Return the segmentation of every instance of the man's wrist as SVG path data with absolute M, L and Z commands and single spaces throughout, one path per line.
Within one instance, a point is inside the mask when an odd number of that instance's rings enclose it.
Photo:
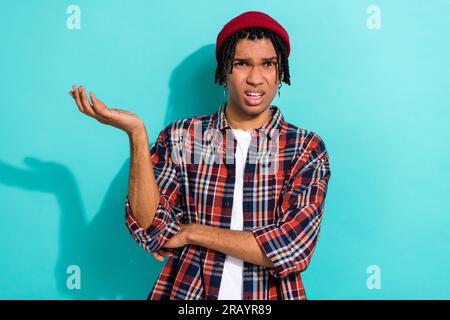
M 201 226 L 200 224 L 185 224 L 184 227 L 186 234 L 186 240 L 188 243 L 189 244 L 197 244 L 197 236 Z
M 148 139 L 146 130 L 145 125 L 141 125 L 143 126 L 140 126 L 135 129 L 128 134 L 129 136 L 130 141 L 134 143 L 137 143 L 141 141 L 145 141 Z

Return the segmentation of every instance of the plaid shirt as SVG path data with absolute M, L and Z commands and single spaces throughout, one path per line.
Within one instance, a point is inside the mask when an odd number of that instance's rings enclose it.
M 252 138 L 243 175 L 243 230 L 252 232 L 262 250 L 273 263 L 275 269 L 244 262 L 243 268 L 243 298 L 257 300 L 280 299 L 306 299 L 301 273 L 307 268 L 316 245 L 319 234 L 328 182 L 330 177 L 329 158 L 323 140 L 314 132 L 299 128 L 285 121 L 279 108 L 270 105 L 271 120 L 259 128 L 252 130 Z M 149 151 L 161 196 L 154 220 L 148 229 L 144 230 L 133 217 L 127 194 L 125 201 L 125 211 L 126 225 L 135 241 L 148 252 L 155 252 L 177 233 L 181 224 L 197 223 L 222 228 L 230 228 L 235 179 L 235 169 L 234 156 L 236 148 L 236 141 L 225 116 L 226 102 L 220 106 L 218 111 L 209 115 L 178 120 L 163 129 Z M 217 299 L 226 255 L 208 248 L 194 245 L 188 245 L 171 251 L 175 254 L 169 257 L 147 299 Z

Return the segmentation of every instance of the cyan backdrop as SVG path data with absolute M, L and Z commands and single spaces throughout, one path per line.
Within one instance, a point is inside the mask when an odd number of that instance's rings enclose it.
M 126 134 L 113 127 L 105 126 L 79 112 L 68 92 L 73 84 L 83 84 L 110 107 L 127 109 L 136 113 L 145 121 L 152 142 L 163 127 L 178 118 L 205 114 L 215 111 L 224 98 L 221 88 L 213 83 L 215 66 L 214 45 L 217 34 L 228 20 L 244 11 L 257 10 L 267 12 L 282 23 L 290 34 L 292 50 L 290 60 L 292 86 L 284 85 L 275 101 L 289 122 L 317 133 L 324 139 L 330 155 L 332 172 L 320 238 L 310 266 L 303 274 L 308 299 L 450 299 L 450 264 L 449 165 L 450 82 L 449 1 L 366 1 L 360 0 L 330 1 L 206 1 L 2 1 L 0 13 L 0 202 L 0 299 L 145 299 L 162 266 L 132 240 L 124 224 L 124 199 L 128 188 L 129 142 Z M 69 289 L 67 283 L 73 264 L 81 269 L 81 289 Z M 71 4 L 80 9 L 80 28 L 71 29 L 73 13 Z

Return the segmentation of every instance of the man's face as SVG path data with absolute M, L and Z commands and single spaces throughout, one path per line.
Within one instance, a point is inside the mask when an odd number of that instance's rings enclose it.
M 260 39 L 256 40 L 242 39 L 237 42 L 234 59 L 232 63 L 233 66 L 232 73 L 227 75 L 227 85 L 229 89 L 229 102 L 246 114 L 251 115 L 258 115 L 269 107 L 277 92 L 279 83 L 278 75 L 277 56 L 273 45 L 270 39 Z

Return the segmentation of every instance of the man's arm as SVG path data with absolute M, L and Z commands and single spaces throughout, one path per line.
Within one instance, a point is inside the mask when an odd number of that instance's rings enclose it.
M 128 199 L 134 216 L 139 224 L 143 229 L 147 229 L 152 224 L 160 199 L 160 192 L 155 177 L 152 163 L 150 157 L 149 145 L 148 138 L 145 126 L 129 134 L 130 146 L 130 167 L 129 182 Z
M 194 224 L 190 226 L 194 229 L 187 234 L 188 242 L 197 245 L 221 252 L 225 254 L 251 263 L 270 268 L 274 268 L 272 261 L 267 257 L 261 249 L 251 231 L 239 231 L 213 227 L 200 224 Z
M 129 192 L 134 192 L 136 200 L 132 199 L 130 194 L 127 195 L 125 203 L 126 225 L 130 233 L 137 243 L 147 251 L 154 254 L 163 247 L 165 243 L 178 233 L 180 226 L 180 220 L 183 214 L 183 211 L 180 206 L 180 185 L 177 178 L 176 167 L 171 158 L 171 153 L 169 144 L 171 124 L 161 131 L 156 141 L 149 150 L 146 135 L 135 136 L 131 138 L 133 147 L 132 154 L 135 158 L 130 166 L 130 188 Z M 139 208 L 132 208 L 133 201 L 140 200 L 141 200 L 142 208 L 143 212 L 139 212 Z M 145 198 L 155 199 L 156 195 L 160 197 L 156 199 L 156 212 L 152 209 L 148 209 L 154 200 L 146 200 Z M 157 187 L 153 193 L 149 185 L 155 178 Z M 131 169 L 134 165 L 137 168 L 135 172 Z M 139 217 L 145 221 L 138 222 Z M 146 170 L 151 167 L 151 171 Z M 158 259 L 158 254 L 154 256 Z
M 102 123 L 121 129 L 129 135 L 131 157 L 129 183 L 129 192 L 126 198 L 125 205 L 126 225 L 134 239 L 147 251 L 154 253 L 161 248 L 163 244 L 177 233 L 179 229 L 179 220 L 183 213 L 178 204 L 179 185 L 176 178 L 175 169 L 170 159 L 170 153 L 166 145 L 167 127 L 160 134 L 153 147 L 149 151 L 147 134 L 144 123 L 137 115 L 129 111 L 120 109 L 110 109 L 100 100 L 96 98 L 93 92 L 89 93 L 93 104 L 89 100 L 84 87 L 72 86 L 73 91 L 69 91 L 80 111 Z
M 254 264 L 272 268 L 274 267 L 272 261 L 263 253 L 251 231 L 239 231 L 220 228 L 199 224 L 190 224 L 188 225 L 182 225 L 181 229 L 186 231 L 186 239 L 187 243 L 205 247 L 212 249 L 245 261 Z M 170 240 L 167 244 L 170 246 Z
M 126 132 L 129 136 L 131 157 L 129 183 L 129 199 L 133 210 L 139 223 L 146 229 L 151 224 L 154 218 L 160 198 L 158 186 L 156 182 L 150 157 L 147 134 L 144 123 L 137 115 L 126 110 L 108 108 L 102 101 L 96 98 L 93 92 L 90 93 L 92 104 L 89 100 L 84 86 L 72 86 L 73 91 L 68 92 L 74 99 L 80 111 L 102 123 L 118 128 Z

